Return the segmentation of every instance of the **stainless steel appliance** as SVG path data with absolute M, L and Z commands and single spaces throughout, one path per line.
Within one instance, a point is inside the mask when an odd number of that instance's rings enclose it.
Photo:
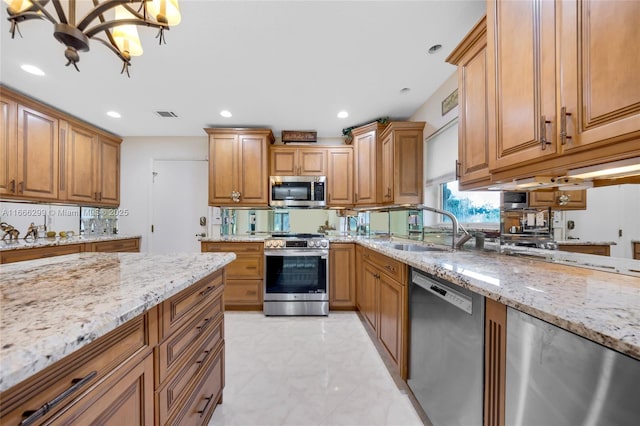
M 329 311 L 328 273 L 329 263 L 329 241 L 320 234 L 279 234 L 266 239 L 264 248 L 265 260 L 265 281 L 263 310 L 265 315 L 328 315 Z
M 503 208 L 509 210 L 527 208 L 528 206 L 529 193 L 521 191 L 520 192 L 508 191 L 503 191 L 501 194 L 501 204 Z
M 326 207 L 326 176 L 270 176 L 270 207 Z
M 484 297 L 461 287 L 412 268 L 409 302 L 410 331 L 408 384 L 434 426 L 448 425 L 472 426 L 483 424 L 483 368 Z
M 634 359 L 516 310 L 508 307 L 507 316 L 506 400 L 505 425 L 631 425 L 640 423 L 640 406 L 638 395 L 640 380 L 640 361 Z

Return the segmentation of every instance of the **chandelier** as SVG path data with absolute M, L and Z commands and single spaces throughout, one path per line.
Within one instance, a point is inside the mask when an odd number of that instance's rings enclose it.
M 66 47 L 65 54 L 67 61 L 66 66 L 73 65 L 78 72 L 79 52 L 89 51 L 89 39 L 101 42 L 123 61 L 122 73 L 128 74 L 132 56 L 140 56 L 143 52 L 136 26 L 145 26 L 159 29 L 157 37 L 160 44 L 166 43 L 164 31 L 180 23 L 181 18 L 177 0 L 91 0 L 93 7 L 81 20 L 77 19 L 76 0 L 68 0 L 66 10 L 60 0 L 4 0 L 7 5 L 8 19 L 11 23 L 10 33 L 13 39 L 16 32 L 22 36 L 18 24 L 25 20 L 41 19 L 50 21 L 54 26 L 54 37 Z M 105 18 L 105 13 L 114 9 L 111 21 Z M 56 17 L 46 7 L 50 2 L 53 6 Z

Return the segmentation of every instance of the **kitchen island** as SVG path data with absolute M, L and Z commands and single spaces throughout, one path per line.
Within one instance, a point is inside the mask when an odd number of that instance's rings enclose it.
M 134 253 L 82 253 L 4 265 L 0 274 L 1 319 L 0 324 L 0 391 L 3 402 L 1 419 L 22 406 L 14 396 L 16 390 L 22 392 L 24 398 L 35 398 L 36 389 L 23 391 L 24 384 L 47 373 L 57 375 L 56 369 L 73 369 L 66 360 L 73 359 L 77 365 L 77 354 L 92 350 L 92 345 L 110 343 L 107 351 L 116 352 L 127 345 L 137 347 L 121 356 L 123 364 L 135 359 L 137 365 L 142 364 L 141 358 L 152 371 L 147 371 L 146 388 L 140 397 L 152 402 L 143 423 L 152 424 L 155 410 L 162 417 L 171 414 L 169 409 L 154 409 L 154 373 L 160 378 L 160 395 L 190 356 L 199 356 L 198 350 L 189 343 L 203 347 L 216 336 L 218 354 L 223 344 L 221 298 L 225 266 L 236 258 L 233 253 L 155 255 Z M 89 368 L 97 372 L 96 383 L 87 384 L 87 395 L 94 399 L 100 383 L 115 375 L 111 358 L 106 357 L 103 364 Z M 178 335 L 190 336 L 191 340 L 180 340 L 182 355 L 175 346 L 174 359 L 167 357 L 167 345 Z M 118 333 L 127 327 L 140 332 L 139 337 L 134 332 L 121 334 L 135 337 L 118 340 Z M 51 400 L 46 399 L 30 405 L 33 411 Z M 94 351 L 86 359 L 99 359 L 99 352 Z M 181 390 L 193 389 L 181 382 Z M 45 394 L 46 387 L 41 383 L 41 391 Z M 187 394 L 181 401 L 190 402 Z M 154 358 L 160 361 L 154 368 Z

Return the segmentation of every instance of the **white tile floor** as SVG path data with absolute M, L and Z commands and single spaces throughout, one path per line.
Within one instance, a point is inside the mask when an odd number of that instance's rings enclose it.
M 398 426 L 423 424 L 406 395 L 398 389 L 355 312 L 332 312 L 329 317 L 265 317 L 262 313 L 225 312 L 226 368 L 226 384 L 223 395 L 223 404 L 217 407 L 209 424 L 217 426 L 260 426 L 283 425 L 307 426 L 318 425 L 383 425 Z

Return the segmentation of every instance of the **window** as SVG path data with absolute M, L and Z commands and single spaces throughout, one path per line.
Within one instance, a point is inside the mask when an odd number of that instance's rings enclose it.
M 458 181 L 454 181 L 442 184 L 442 209 L 453 213 L 461 223 L 500 223 L 500 192 L 496 191 L 458 191 Z M 451 221 L 447 217 L 445 221 Z

